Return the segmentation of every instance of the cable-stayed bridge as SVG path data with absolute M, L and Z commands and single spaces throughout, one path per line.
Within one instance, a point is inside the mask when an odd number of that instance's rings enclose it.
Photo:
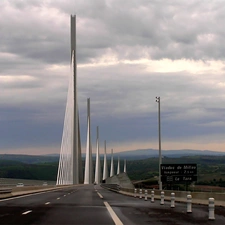
M 92 156 L 91 131 L 90 102 L 90 98 L 87 99 L 87 142 L 86 149 L 85 170 L 83 175 L 82 168 L 81 147 L 79 120 L 78 98 L 77 87 L 77 71 L 76 48 L 76 16 L 71 16 L 71 73 L 69 77 L 67 100 L 64 122 L 64 124 L 59 162 L 57 178 L 56 185 L 79 184 L 83 183 L 86 184 L 90 184 L 94 182 L 98 185 L 102 180 L 105 181 L 109 176 L 107 163 L 106 142 L 105 140 L 104 147 L 104 162 L 103 171 L 101 171 L 100 159 L 99 152 L 99 130 L 97 126 L 96 154 L 95 173 L 94 172 Z M 114 176 L 113 153 L 112 149 L 111 156 L 111 167 L 110 176 Z M 117 175 L 120 173 L 120 162 L 118 157 Z M 124 163 L 125 167 L 123 172 L 126 172 L 126 163 Z
M 104 160 L 103 171 L 101 171 L 99 152 L 99 130 L 97 126 L 96 157 L 95 172 L 92 163 L 92 151 L 90 127 L 91 127 L 90 106 L 90 98 L 87 99 L 87 138 L 86 149 L 85 170 L 83 175 L 81 160 L 81 148 L 78 105 L 77 98 L 77 74 L 76 51 L 76 17 L 71 15 L 71 72 L 69 80 L 67 100 L 59 163 L 56 186 L 50 185 L 42 187 L 38 186 L 15 187 L 11 189 L 0 189 L 0 224 L 75 224 L 80 225 L 84 224 L 123 225 L 171 224 L 178 224 L 193 225 L 191 224 L 205 225 L 210 224 L 219 225 L 225 223 L 225 206 L 225 198 L 223 194 L 214 195 L 217 200 L 216 205 L 220 206 L 214 215 L 214 205 L 212 205 L 212 193 L 193 195 L 193 202 L 199 203 L 190 207 L 190 201 L 186 204 L 186 195 L 188 194 L 190 200 L 190 193 L 175 191 L 171 194 L 171 190 L 160 192 L 160 190 L 142 190 L 142 188 L 134 189 L 133 185 L 130 181 L 126 173 L 126 161 L 124 161 L 123 173 L 120 168 L 120 161 L 118 157 L 117 172 L 115 175 L 114 166 L 113 150 L 111 150 L 111 168 L 109 173 L 107 164 L 106 141 L 104 143 Z M 207 206 L 209 196 L 211 205 Z M 175 196 L 180 201 L 175 203 Z M 94 181 L 97 185 L 91 185 Z M 114 192 L 109 191 L 108 189 L 114 190 Z M 171 204 L 170 201 L 170 193 L 171 195 Z M 173 197 L 173 206 L 172 203 L 172 195 Z

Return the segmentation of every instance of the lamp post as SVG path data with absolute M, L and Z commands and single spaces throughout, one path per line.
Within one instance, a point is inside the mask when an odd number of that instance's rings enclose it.
M 160 97 L 156 97 L 156 101 L 158 104 L 158 129 L 159 145 L 159 190 L 162 190 L 161 174 L 161 166 L 162 162 L 161 149 L 161 129 L 160 124 L 161 126 L 160 119 Z

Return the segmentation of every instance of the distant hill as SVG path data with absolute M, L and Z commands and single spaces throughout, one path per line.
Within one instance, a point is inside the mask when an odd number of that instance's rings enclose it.
M 213 156 L 207 155 L 209 156 L 184 156 L 179 158 L 165 157 L 162 159 L 162 163 L 167 164 L 185 164 L 183 163 L 197 164 L 197 183 L 203 185 L 213 185 L 218 186 L 225 187 L 225 166 L 224 162 L 225 160 L 225 156 Z M 127 172 L 131 180 L 139 180 L 152 179 L 158 176 L 159 162 L 158 158 L 147 158 L 149 159 L 137 160 L 133 160 L 127 161 Z M 121 162 L 121 163 L 123 167 L 123 162 Z
M 14 154 L 0 154 L 0 160 L 4 160 L 17 161 L 24 163 L 31 164 L 48 163 L 53 162 L 58 162 L 59 158 L 59 155 L 24 155 L 18 154 L 20 155 Z
M 58 166 L 58 159 L 54 158 L 55 162 L 43 162 L 50 159 L 48 155 L 45 160 L 45 156 L 31 156 L 33 157 L 28 156 L 14 155 L 17 160 L 10 160 L 2 159 L 2 155 L 0 155 L 0 178 L 32 179 L 33 180 L 50 180 L 55 181 L 57 176 Z M 198 165 L 198 184 L 213 185 L 221 186 L 225 187 L 225 156 L 220 156 L 210 155 L 211 152 L 206 151 L 200 152 L 204 155 L 191 155 L 189 151 L 188 152 L 189 156 L 184 156 L 177 158 L 170 157 L 164 156 L 162 163 L 174 164 L 189 163 L 193 163 Z M 155 157 L 149 157 L 144 159 L 138 160 L 134 150 L 133 156 L 136 160 L 131 160 L 131 159 L 127 161 L 127 172 L 131 180 L 138 181 L 148 179 L 153 179 L 156 184 L 158 174 L 159 166 L 159 162 L 158 155 Z M 23 161 L 32 159 L 32 163 L 18 162 L 22 159 Z M 125 163 L 121 160 L 120 166 L 121 172 Z M 140 157 L 146 157 L 145 150 L 140 154 Z M 116 171 L 117 161 L 115 157 L 114 166 L 114 171 Z M 108 170 L 110 170 L 110 160 L 108 157 Z M 103 160 L 101 160 L 101 172 L 103 169 Z M 93 160 L 93 168 L 95 168 L 95 160 Z M 82 164 L 84 170 L 84 161 L 83 159 Z M 155 149 L 153 152 L 157 153 L 159 152 Z M 12 156 L 8 155 L 6 156 L 9 158 Z M 127 154 L 123 155 L 127 158 Z M 213 154 L 217 154 L 214 151 Z
M 187 149 L 184 149 L 180 150 L 162 150 L 162 157 L 166 157 L 177 158 L 185 156 L 225 156 L 225 152 L 219 152 L 207 150 L 195 150 Z M 132 160 L 137 159 L 144 159 L 152 157 L 158 157 L 159 155 L 159 151 L 155 149 L 137 149 L 139 150 L 128 151 L 117 153 L 114 154 L 115 157 L 118 156 L 122 159 L 128 159 Z
M 0 159 L 0 178 L 11 178 L 22 179 L 43 180 L 56 180 L 57 173 L 58 167 L 58 163 L 54 162 L 37 164 L 31 164 L 20 162 L 15 160 L 15 161 L 10 160 Z
M 59 154 L 39 155 L 30 155 L 4 154 L 0 154 L 0 160 L 7 160 L 18 161 L 23 163 L 34 164 L 46 163 L 57 162 L 59 161 Z M 182 149 L 180 150 L 162 150 L 162 157 L 179 158 L 185 156 L 225 156 L 225 152 L 219 152 L 207 150 L 196 150 L 186 149 Z M 138 150 L 133 150 L 116 153 L 114 153 L 114 159 L 117 160 L 118 155 L 122 161 L 124 159 L 131 160 L 138 160 L 150 158 L 159 156 L 159 151 L 155 149 L 136 149 Z M 112 155 L 108 153 L 107 157 L 109 160 L 111 156 Z M 86 154 L 82 154 L 82 158 L 84 159 Z M 99 156 L 103 159 L 103 153 Z M 95 158 L 95 154 L 93 152 L 93 158 Z

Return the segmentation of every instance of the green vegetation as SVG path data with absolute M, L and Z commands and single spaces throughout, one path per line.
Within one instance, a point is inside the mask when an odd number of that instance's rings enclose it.
M 31 164 L 35 164 L 45 162 L 57 162 L 59 159 L 59 155 L 29 155 L 25 155 L 7 154 L 0 154 L 0 159 L 3 160 L 8 160 L 20 162 Z
M 193 163 L 197 164 L 198 168 L 198 179 L 196 183 L 198 185 L 211 185 L 216 186 L 225 187 L 225 156 L 185 156 L 187 157 L 173 158 L 164 157 L 161 163 L 168 164 L 172 164 Z M 150 158 L 145 160 L 127 161 L 127 168 L 128 174 L 131 180 L 147 180 L 142 182 L 145 186 L 157 184 L 157 179 L 153 177 L 158 176 L 158 158 Z
M 26 158 L 26 163 L 24 163 L 25 160 L 20 156 L 22 161 L 16 160 L 8 160 L 0 158 L 0 178 L 17 178 L 22 179 L 45 180 L 50 180 L 55 181 L 57 176 L 58 162 L 55 158 L 52 163 L 51 159 L 43 157 L 39 157 L 38 160 L 31 157 L 31 163 Z M 196 184 L 201 185 L 211 185 L 216 186 L 225 187 L 225 156 L 185 156 L 187 157 L 174 158 L 164 157 L 161 162 L 169 164 L 196 163 L 198 166 L 198 180 Z M 127 172 L 130 179 L 134 181 L 138 181 L 142 180 L 142 183 L 146 186 L 152 186 L 157 185 L 157 179 L 159 167 L 158 164 L 158 158 L 147 158 L 149 159 L 137 160 L 127 160 Z M 123 168 L 123 163 L 121 160 L 121 172 Z M 115 172 L 117 168 L 116 167 L 117 163 L 115 162 Z M 103 167 L 103 162 L 101 159 L 101 164 Z M 110 165 L 110 161 L 108 161 L 108 165 Z M 84 166 L 84 160 L 83 162 L 83 168 Z M 95 165 L 92 166 L 95 168 Z
M 3 178 L 12 178 L 23 179 L 42 180 L 56 180 L 58 165 L 58 163 L 51 163 L 31 164 L 27 164 L 15 161 L 5 160 L 0 160 L 0 177 Z

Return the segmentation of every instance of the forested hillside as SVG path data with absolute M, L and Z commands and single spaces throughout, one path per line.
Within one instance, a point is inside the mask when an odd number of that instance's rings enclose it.
M 57 173 L 58 163 L 49 163 L 33 164 L 29 164 L 23 163 L 16 161 L 4 160 L 0 160 L 0 177 L 3 178 L 13 178 L 22 179 L 43 180 L 56 180 Z
M 201 184 L 212 185 L 225 186 L 225 156 L 185 156 L 187 157 L 173 158 L 169 158 L 165 157 L 162 159 L 162 163 L 172 164 L 193 163 L 198 164 L 198 183 Z M 18 161 L 6 160 L 0 159 L 0 178 L 11 178 L 45 180 L 50 180 L 55 181 L 57 176 L 58 162 L 59 161 L 53 162 L 23 163 Z M 135 181 L 139 180 L 154 179 L 154 177 L 158 176 L 159 165 L 158 164 L 158 157 L 141 160 L 127 160 L 127 173 L 131 180 Z M 114 170 L 117 171 L 117 162 L 115 159 L 114 164 Z M 123 171 L 123 162 L 121 159 L 120 166 L 121 166 L 120 171 Z M 108 169 L 110 169 L 110 161 L 108 161 Z M 93 161 L 93 168 L 95 168 L 95 164 Z M 84 168 L 84 159 L 83 161 L 83 170 Z M 103 161 L 101 161 L 101 165 L 103 166 Z

